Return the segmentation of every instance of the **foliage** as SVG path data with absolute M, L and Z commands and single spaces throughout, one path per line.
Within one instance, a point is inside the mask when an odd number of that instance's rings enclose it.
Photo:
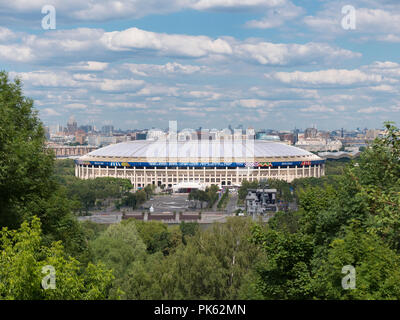
M 218 193 L 218 186 L 214 185 L 210 185 L 212 186 L 206 188 L 204 191 L 202 190 L 195 189 L 190 192 L 188 196 L 188 200 L 197 200 L 203 202 L 207 202 L 209 208 L 213 207 L 218 198 L 217 191 Z
M 182 243 L 187 244 L 187 241 L 189 237 L 194 236 L 198 231 L 199 233 L 199 224 L 196 222 L 190 222 L 188 223 L 184 221 L 182 221 L 179 226 L 182 236 Z
M 157 252 L 161 252 L 166 256 L 171 248 L 173 240 L 171 232 L 168 229 L 167 225 L 163 223 L 155 221 L 150 221 L 146 222 L 142 221 L 134 221 L 140 237 L 143 241 L 146 246 L 147 252 L 151 254 Z M 179 237 L 182 238 L 182 236 Z
M 5 72 L 0 72 L 0 209 L 0 226 L 17 227 L 26 219 L 35 215 L 41 216 L 44 211 L 41 204 L 50 197 L 55 187 L 50 177 L 53 169 L 53 154 L 45 149 L 45 139 L 43 126 L 38 117 L 37 112 L 33 108 L 33 101 L 23 96 L 20 81 L 11 82 Z
M 398 270 L 400 241 L 399 229 L 400 211 L 400 131 L 390 123 L 386 123 L 387 136 L 377 139 L 354 161 L 350 161 L 343 169 L 343 174 L 335 176 L 333 180 L 320 180 L 302 179 L 293 182 L 301 209 L 295 214 L 279 214 L 268 222 L 268 226 L 264 229 L 257 225 L 253 230 L 252 241 L 260 246 L 264 251 L 264 261 L 258 264 L 252 282 L 247 284 L 251 296 L 257 297 L 261 293 L 264 298 L 297 299 L 399 299 L 400 275 Z M 356 270 L 356 290 L 344 290 L 341 285 L 341 281 L 344 276 L 341 272 L 344 265 L 353 265 Z
M 227 188 L 221 197 L 217 205 L 217 208 L 220 209 L 220 210 L 225 208 L 229 200 L 229 191 Z
M 31 223 L 23 222 L 19 230 L 9 230 L 5 227 L 0 233 L 0 247 L 2 251 L 0 258 L 0 298 L 10 300 L 75 299 L 106 299 L 109 286 L 112 280 L 112 273 L 100 264 L 96 265 L 89 263 L 83 270 L 79 261 L 65 254 L 61 242 L 55 242 L 48 246 L 43 246 L 40 220 L 34 216 Z M 42 281 L 46 274 L 41 273 L 44 266 L 52 266 L 55 271 L 55 289 L 49 289 L 45 290 L 41 287 Z
M 323 261 L 315 276 L 314 282 L 317 297 L 325 299 L 360 299 L 367 300 L 376 299 L 380 300 L 393 299 L 399 300 L 400 296 L 400 257 L 392 250 L 377 236 L 363 232 L 356 223 L 348 229 L 344 238 L 336 239 L 331 243 L 327 259 Z M 354 266 L 356 271 L 356 290 L 343 290 L 342 285 L 342 267 L 348 265 Z

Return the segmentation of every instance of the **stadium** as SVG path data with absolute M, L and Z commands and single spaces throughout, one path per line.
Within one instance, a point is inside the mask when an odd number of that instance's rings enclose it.
M 176 141 L 156 141 L 143 140 L 119 143 L 107 146 L 91 152 L 75 160 L 75 175 L 80 178 L 85 179 L 100 177 L 114 177 L 130 179 L 135 189 L 140 189 L 148 185 L 156 185 L 177 190 L 197 188 L 202 190 L 206 187 L 214 184 L 220 187 L 229 186 L 240 186 L 243 180 L 280 179 L 290 182 L 296 178 L 307 177 L 319 177 L 324 175 L 325 165 L 325 160 L 307 151 L 281 143 L 256 140 L 222 141 L 216 140 Z

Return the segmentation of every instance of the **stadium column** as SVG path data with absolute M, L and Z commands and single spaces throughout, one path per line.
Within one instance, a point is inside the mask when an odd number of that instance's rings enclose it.
M 195 172 L 195 167 L 192 167 L 192 171 L 193 181 L 196 181 Z
M 217 172 L 216 171 L 216 167 L 214 167 L 214 181 L 216 184 L 217 177 L 216 179 Z
M 261 167 L 258 167 L 258 175 L 257 180 L 260 181 L 261 173 Z
M 236 167 L 236 183 L 239 184 L 239 167 Z
M 143 169 L 144 169 L 143 173 L 144 172 L 143 176 L 144 176 L 143 186 L 144 188 L 147 184 L 147 177 L 146 168 L 144 165 Z
M 290 179 L 290 168 L 291 167 L 287 166 L 287 178 L 288 180 L 287 181 L 291 180 Z
M 165 184 L 167 188 L 168 186 L 169 178 L 168 174 L 167 165 L 165 168 Z
M 101 167 L 99 164 L 98 169 L 98 176 L 101 177 L 102 176 L 101 173 Z
M 79 166 L 75 165 L 75 176 L 78 177 L 79 177 L 78 167 Z
M 295 169 L 295 178 L 299 177 L 298 176 L 298 167 L 296 164 Z
M 302 169 L 302 176 L 304 179 L 305 175 L 305 167 L 303 164 Z
M 190 174 L 189 167 L 187 167 L 187 180 L 189 183 L 190 179 Z
M 307 176 L 311 177 L 312 171 L 311 173 L 312 167 L 311 163 L 309 166 L 309 175 Z
M 278 179 L 281 179 L 280 174 L 280 166 L 278 166 Z
M 270 179 L 271 176 L 271 166 L 269 166 L 268 169 L 268 175 Z
M 317 169 L 316 171 L 317 168 L 316 167 L 318 166 L 314 165 L 314 177 L 317 177 Z
M 117 178 L 117 166 L 114 166 L 114 177 Z
M 176 182 L 178 185 L 179 181 L 179 174 L 178 167 L 176 167 L 176 172 L 175 170 L 176 177 Z M 173 178 L 173 184 L 175 179 L 175 178 Z
M 109 166 L 106 166 L 106 174 L 108 178 L 109 175 Z
M 134 166 L 134 172 L 133 170 L 134 180 L 134 188 L 137 189 L 137 181 L 136 170 L 136 166 Z
M 155 185 L 158 185 L 158 180 L 157 171 L 157 167 L 154 167 L 154 175 Z
M 89 177 L 89 165 L 86 166 L 86 171 L 85 178 L 88 179 Z
M 246 178 L 248 182 L 249 180 L 250 172 L 250 168 L 248 165 L 247 170 L 247 178 Z
M 126 175 L 126 166 L 124 166 L 124 178 L 128 177 Z
M 207 168 L 203 167 L 203 182 L 205 185 L 206 181 L 206 173 L 205 169 Z
M 226 167 L 225 170 L 225 185 L 228 185 L 228 167 Z

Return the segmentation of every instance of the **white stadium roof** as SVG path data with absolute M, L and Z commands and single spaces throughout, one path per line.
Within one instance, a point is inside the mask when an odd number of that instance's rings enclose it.
M 124 158 L 154 158 L 161 157 L 192 158 L 244 157 L 248 158 L 252 157 L 256 158 L 295 157 L 320 159 L 319 157 L 305 150 L 281 143 L 257 140 L 242 140 L 238 142 L 226 140 L 225 141 L 213 140 L 195 140 L 183 142 L 179 141 L 170 142 L 164 141 L 160 141 L 138 140 L 110 145 L 91 152 L 84 157 L 85 159 L 103 157 Z

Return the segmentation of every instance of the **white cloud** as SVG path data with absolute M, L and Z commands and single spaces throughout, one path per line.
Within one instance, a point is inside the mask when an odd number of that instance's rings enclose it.
M 334 112 L 336 111 L 332 108 L 322 105 L 311 105 L 311 106 L 303 108 L 300 109 L 301 112 L 323 112 L 321 113 L 330 112 Z
M 356 0 L 352 3 L 348 3 L 341 0 L 335 0 L 324 3 L 324 8 L 314 15 L 305 17 L 302 21 L 309 27 L 319 33 L 324 37 L 334 36 L 349 36 L 356 35 L 357 40 L 369 41 L 371 39 L 380 41 L 391 42 L 400 42 L 400 6 L 389 1 L 380 1 L 370 0 L 366 1 L 360 0 Z M 342 6 L 352 4 L 356 10 L 356 29 L 350 31 L 342 29 L 341 22 L 344 16 L 341 12 Z
M 387 111 L 387 110 L 381 107 L 366 107 L 368 108 L 363 108 L 358 110 L 357 112 L 360 113 L 370 114 L 375 113 Z
M 0 41 L 8 41 L 15 38 L 16 36 L 13 31 L 10 30 L 10 29 L 3 27 L 0 26 Z
M 67 109 L 78 110 L 83 110 L 87 109 L 87 105 L 80 103 L 72 103 L 74 104 L 70 104 L 63 106 Z
M 148 77 L 146 76 L 163 75 L 174 74 L 178 74 L 182 75 L 183 74 L 187 75 L 197 73 L 206 73 L 211 72 L 210 68 L 206 66 L 188 65 L 183 65 L 179 63 L 175 62 L 169 62 L 163 65 L 147 64 L 135 64 L 127 63 L 123 65 L 131 72 L 136 75 L 143 76 Z
M 61 114 L 53 109 L 54 108 L 46 108 L 40 111 L 44 116 L 60 116 Z
M 308 72 L 295 71 L 293 72 L 277 72 L 271 75 L 266 75 L 266 77 L 275 79 L 287 84 L 310 85 L 349 85 L 371 83 L 380 83 L 386 80 L 391 82 L 395 81 L 391 79 L 385 79 L 382 75 L 374 74 L 368 74 L 359 70 L 334 69 L 325 70 Z
M 142 87 L 145 83 L 145 82 L 141 80 L 131 79 L 104 79 L 98 85 L 101 90 L 106 91 L 127 91 L 132 90 L 136 91 L 138 88 Z
M 58 64 L 60 60 L 70 64 L 70 70 L 94 71 L 104 71 L 108 66 L 107 61 L 115 61 L 132 57 L 156 57 L 185 58 L 209 62 L 215 60 L 214 64 L 221 65 L 222 62 L 232 62 L 237 63 L 238 59 L 247 62 L 265 65 L 300 65 L 320 63 L 335 63 L 339 60 L 361 57 L 361 54 L 320 43 L 295 44 L 273 43 L 255 39 L 240 41 L 230 37 L 218 38 L 214 39 L 207 36 L 196 36 L 150 32 L 136 28 L 132 28 L 120 31 L 106 32 L 100 29 L 79 28 L 67 30 L 56 30 L 39 36 L 26 34 L 20 38 L 19 43 L 11 43 L 0 51 L 0 59 L 11 61 L 31 62 L 40 63 L 47 66 L 51 63 Z M 147 74 L 146 69 L 158 70 L 156 72 L 189 74 L 198 71 L 211 71 L 203 66 L 185 65 L 175 62 L 156 67 L 155 65 L 139 66 L 131 64 L 131 70 L 137 74 L 143 76 Z
M 157 51 L 160 55 L 171 56 L 194 57 L 200 58 L 212 54 L 230 54 L 232 50 L 229 44 L 225 41 L 219 38 L 214 40 L 205 36 L 193 36 L 174 34 L 157 33 L 143 30 L 136 28 L 131 28 L 121 31 L 117 31 L 104 33 L 100 41 L 108 49 L 114 51 L 120 51 L 138 49 L 152 50 Z
M 22 62 L 24 63 L 34 61 L 35 57 L 32 50 L 29 47 L 21 45 L 15 44 L 9 44 L 5 45 L 0 45 L 0 59 L 13 62 Z
M 83 61 L 85 62 L 80 62 L 71 66 L 70 66 L 67 68 L 73 70 L 88 71 L 103 71 L 108 67 L 109 63 L 104 62 L 92 61 Z
M 10 76 L 13 78 L 17 77 L 21 79 L 23 82 L 28 83 L 32 86 L 39 87 L 74 87 L 78 86 L 78 82 L 72 79 L 70 75 L 64 72 L 60 73 L 47 71 L 33 71 L 31 72 L 22 72 L 18 73 L 14 72 L 10 72 Z
M 380 86 L 376 86 L 370 87 L 370 88 L 375 91 L 384 92 L 392 93 L 397 91 L 395 87 L 388 85 L 378 85 Z
M 236 106 L 253 109 L 256 108 L 267 107 L 269 104 L 269 102 L 264 100 L 256 99 L 238 99 L 240 100 L 236 100 L 231 103 L 232 106 Z
M 87 1 L 71 0 L 67 1 L 63 0 L 53 0 L 49 2 L 48 0 L 14 0 L 0 2 L 0 11 L 7 13 L 12 13 L 15 15 L 21 14 L 20 20 L 26 19 L 27 13 L 39 13 L 41 9 L 44 5 L 51 4 L 57 9 L 57 15 L 64 19 L 76 21 L 101 21 L 114 19 L 131 18 L 138 18 L 152 14 L 165 14 L 189 9 L 203 11 L 221 11 L 244 10 L 252 10 L 278 7 L 283 5 L 289 1 L 285 0 L 170 0 L 166 1 L 162 0 L 105 0 Z
M 228 9 L 236 9 L 255 8 L 266 7 L 268 8 L 281 6 L 287 2 L 286 0 L 201 0 L 197 1 L 194 1 L 191 7 L 198 10 L 212 10 L 225 8 Z
M 268 10 L 266 16 L 260 20 L 251 20 L 244 24 L 248 27 L 253 28 L 265 29 L 274 28 L 278 27 L 282 25 L 287 21 L 291 20 L 299 16 L 304 13 L 304 9 L 300 7 L 296 6 L 291 3 L 287 3 L 281 7 Z
M 349 59 L 359 57 L 362 55 L 344 49 L 334 48 L 329 45 L 319 43 L 295 44 L 278 44 L 266 42 L 247 42 L 249 43 L 238 44 L 234 49 L 235 55 L 245 60 L 255 61 L 263 65 L 277 65 L 300 64 L 307 64 L 324 61 L 328 62 L 332 62 L 338 59 Z

